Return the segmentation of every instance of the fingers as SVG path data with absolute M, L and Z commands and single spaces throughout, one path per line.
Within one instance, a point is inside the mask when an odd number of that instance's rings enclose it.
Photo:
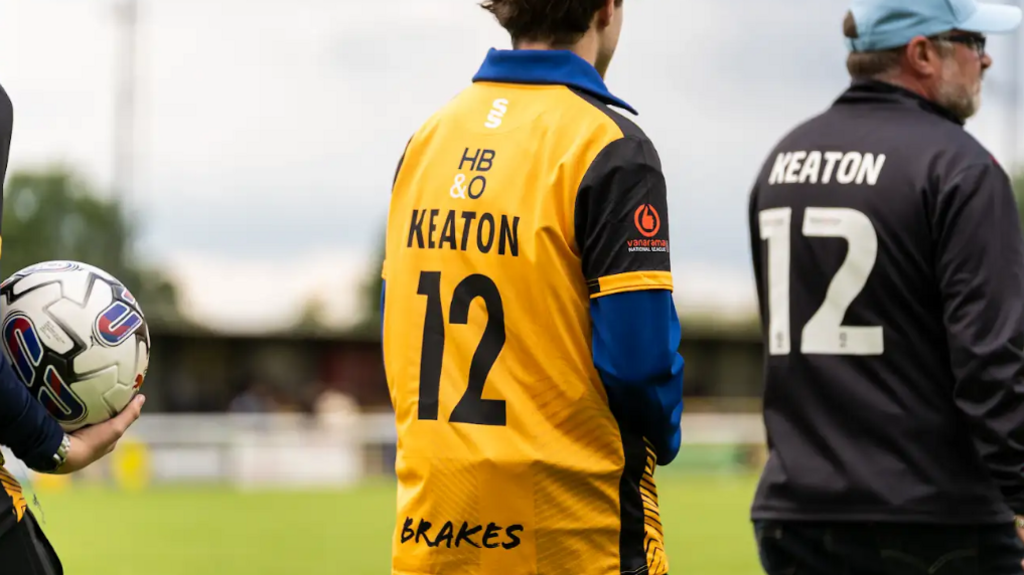
M 124 421 L 126 424 L 126 428 L 132 424 L 136 420 L 140 417 L 142 407 L 146 399 L 144 395 L 138 395 L 114 418 Z
M 111 429 L 115 434 L 113 441 L 119 439 L 136 420 L 140 417 L 142 406 L 145 401 L 145 396 L 139 395 L 132 400 L 121 412 L 111 419 Z
M 145 396 L 139 395 L 134 398 L 127 406 L 110 421 L 110 426 L 113 436 L 110 440 L 110 444 L 106 452 L 109 453 L 113 450 L 117 442 L 126 432 L 131 425 L 140 417 L 142 407 L 145 401 Z
M 129 427 L 140 417 L 142 405 L 145 401 L 145 396 L 139 395 L 132 400 L 120 413 L 105 422 L 89 426 L 72 433 L 71 435 L 78 437 L 87 445 L 90 450 L 95 452 L 100 456 L 108 454 L 112 451 L 117 442 L 126 432 Z

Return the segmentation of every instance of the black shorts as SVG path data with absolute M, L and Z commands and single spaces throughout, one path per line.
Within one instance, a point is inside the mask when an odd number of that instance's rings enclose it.
M 1024 545 L 1017 536 L 1013 524 L 955 526 L 864 523 L 810 523 L 775 521 L 756 521 L 755 530 L 762 566 L 768 575 L 834 575 L 838 573 L 851 575 L 1020 575 L 1024 558 Z
M 61 562 L 30 511 L 27 511 L 21 521 L 17 522 L 13 513 L 0 517 L 0 574 L 5 575 L 64 575 Z

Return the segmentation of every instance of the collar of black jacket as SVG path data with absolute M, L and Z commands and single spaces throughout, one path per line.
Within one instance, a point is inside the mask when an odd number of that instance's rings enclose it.
M 598 71 L 588 62 L 571 51 L 563 50 L 498 50 L 492 48 L 472 81 L 476 82 L 483 81 L 509 83 L 565 85 L 579 89 L 592 95 L 606 104 L 614 105 L 634 114 L 638 114 L 630 105 L 610 93 Z
M 930 113 L 941 117 L 961 126 L 966 123 L 946 108 L 916 93 L 899 86 L 886 82 L 871 80 L 853 81 L 846 92 L 842 94 L 836 103 L 843 104 L 875 103 L 879 102 L 898 103 L 916 107 Z

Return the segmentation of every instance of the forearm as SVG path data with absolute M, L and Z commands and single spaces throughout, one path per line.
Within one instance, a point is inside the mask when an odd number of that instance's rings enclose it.
M 611 408 L 623 429 L 641 434 L 656 447 L 659 465 L 670 463 L 678 453 L 681 435 L 679 426 L 683 407 L 683 379 L 684 361 L 678 351 L 680 340 L 680 327 L 671 294 L 668 290 L 652 290 L 609 295 L 591 300 L 591 314 L 593 321 L 593 355 L 595 364 L 607 391 Z
M 28 389 L 16 375 L 6 357 L 0 356 L 0 443 L 8 446 L 16 456 L 26 463 L 31 469 L 48 470 L 54 465 L 53 457 L 63 439 L 64 433 L 58 422 L 50 415 L 39 401 L 32 397 Z

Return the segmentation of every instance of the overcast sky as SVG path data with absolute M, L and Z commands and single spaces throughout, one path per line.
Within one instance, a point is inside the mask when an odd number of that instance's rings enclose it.
M 143 233 L 139 251 L 180 274 L 196 304 L 225 321 L 250 320 L 275 292 L 263 278 L 288 275 L 289 289 L 307 294 L 317 285 L 344 315 L 351 282 L 382 231 L 394 166 L 407 139 L 429 115 L 467 85 L 489 47 L 507 47 L 507 36 L 472 0 L 140 0 L 138 123 L 134 203 Z M 672 248 L 677 287 L 704 285 L 705 292 L 750 294 L 745 202 L 753 177 L 775 141 L 796 123 L 826 107 L 845 86 L 844 50 L 839 31 L 846 3 L 841 0 L 626 0 L 626 25 L 620 49 L 607 80 L 612 91 L 639 110 L 637 121 L 660 150 L 670 190 Z M 0 5 L 0 81 L 15 102 L 15 126 L 10 169 L 58 160 L 70 163 L 103 187 L 110 184 L 112 171 L 115 70 L 118 42 L 112 0 L 4 0 Z M 1010 131 L 1008 98 L 997 89 L 1006 83 L 1010 42 L 996 38 L 989 46 L 998 63 L 990 75 L 986 108 L 969 128 L 1006 164 Z M 225 270 L 231 277 L 213 282 L 206 274 Z

